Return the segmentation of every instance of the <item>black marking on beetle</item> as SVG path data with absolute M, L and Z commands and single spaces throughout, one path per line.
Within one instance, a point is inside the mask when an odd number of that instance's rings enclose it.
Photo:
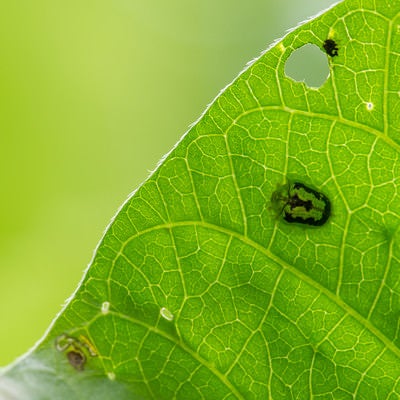
M 329 39 L 329 38 L 325 40 L 323 44 L 323 47 L 328 55 L 331 57 L 339 56 L 338 55 L 338 46 L 336 42 L 332 39 Z
M 279 215 L 282 215 L 284 220 L 290 223 L 297 223 L 315 226 L 320 226 L 326 223 L 331 213 L 331 204 L 328 198 L 322 193 L 310 188 L 302 183 L 298 182 L 288 183 L 279 187 L 271 196 L 271 202 L 273 207 Z

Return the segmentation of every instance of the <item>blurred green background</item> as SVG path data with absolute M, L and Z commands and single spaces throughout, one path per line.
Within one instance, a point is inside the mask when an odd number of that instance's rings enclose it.
M 125 199 L 148 175 L 217 94 L 255 57 L 290 28 L 335 2 L 327 0 L 246 1 L 130 0 L 72 0 L 65 2 L 54 0 L 3 1 L 0 7 L 0 177 L 0 365 L 5 365 L 29 349 L 42 335 L 67 298 L 73 293 L 107 224 Z

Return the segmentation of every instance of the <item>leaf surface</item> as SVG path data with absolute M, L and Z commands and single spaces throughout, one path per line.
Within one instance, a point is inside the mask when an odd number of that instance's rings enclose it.
M 266 52 L 225 89 L 144 184 L 125 203 L 109 227 L 78 290 L 35 349 L 3 372 L 0 378 L 0 394 L 7 399 L 87 398 L 190 399 L 395 399 L 400 397 L 400 250 L 399 246 L 400 56 L 400 1 L 347 0 L 290 33 Z M 272 211 L 271 196 L 285 181 L 298 181 L 325 194 L 333 207 L 329 221 L 320 227 L 287 223 Z M 330 76 L 320 89 L 310 88 L 285 76 L 285 64 L 292 51 L 310 42 L 321 48 L 328 37 L 337 43 L 338 55 L 329 58 Z

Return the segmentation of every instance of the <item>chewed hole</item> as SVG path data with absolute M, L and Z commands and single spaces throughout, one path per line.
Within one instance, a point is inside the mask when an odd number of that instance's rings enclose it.
M 318 47 L 312 44 L 306 44 L 292 53 L 285 64 L 285 74 L 290 78 L 296 81 L 303 82 L 308 86 L 314 88 L 318 88 L 322 86 L 329 76 L 329 67 L 326 54 Z
M 366 105 L 367 110 L 369 111 L 373 110 L 374 106 L 375 105 L 371 102 L 367 102 Z

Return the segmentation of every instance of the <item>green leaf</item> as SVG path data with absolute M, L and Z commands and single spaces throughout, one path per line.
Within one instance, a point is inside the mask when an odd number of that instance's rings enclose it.
M 112 398 L 201 399 L 391 399 L 400 398 L 400 258 L 399 235 L 400 203 L 398 178 L 400 174 L 400 1 L 347 0 L 287 35 L 252 64 L 215 101 L 146 182 L 125 203 L 107 231 L 80 286 L 43 339 L 33 351 L 2 372 L 0 392 L 5 399 L 108 399 Z M 300 182 L 327 196 L 333 208 L 329 220 L 319 227 L 288 223 L 272 211 L 271 195 L 288 180 Z M 310 42 L 321 48 L 328 37 L 337 43 L 338 55 L 329 58 L 330 77 L 320 89 L 312 89 L 285 76 L 285 64 L 292 51 Z

